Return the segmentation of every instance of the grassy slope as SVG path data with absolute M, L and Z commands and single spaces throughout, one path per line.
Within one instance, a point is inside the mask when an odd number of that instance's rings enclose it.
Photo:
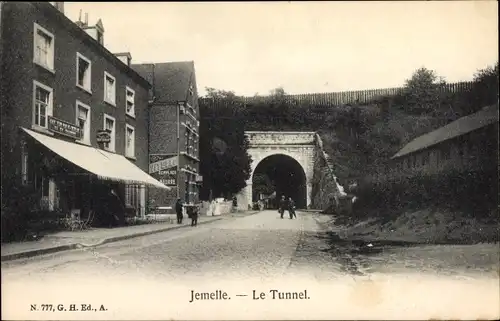
M 435 117 L 424 115 L 409 115 L 397 109 L 391 110 L 385 120 L 377 106 L 359 106 L 362 111 L 362 120 L 365 125 L 366 130 L 360 130 L 356 133 L 357 128 L 327 129 L 319 130 L 326 151 L 334 161 L 334 170 L 339 179 L 348 180 L 358 178 L 380 168 L 388 159 L 413 138 L 439 127 L 441 122 Z
M 466 209 L 446 209 L 440 206 L 430 206 L 422 205 L 415 208 L 400 207 L 382 210 L 365 208 L 364 212 L 344 217 L 338 217 L 331 222 L 336 225 L 344 225 L 343 237 L 358 239 L 381 240 L 394 240 L 424 243 L 463 243 L 498 242 L 500 233 L 498 222 L 498 211 L 493 210 L 490 214 L 480 217 Z M 392 110 L 384 120 L 379 111 L 375 108 L 366 106 L 361 108 L 370 109 L 372 116 L 364 118 L 368 124 L 366 131 L 357 137 L 344 131 L 324 130 L 320 132 L 324 143 L 325 149 L 334 161 L 334 170 L 340 179 L 347 180 L 359 178 L 383 167 L 384 162 L 412 139 L 425 133 L 444 125 L 443 121 L 436 117 L 420 115 L 410 115 L 398 110 Z

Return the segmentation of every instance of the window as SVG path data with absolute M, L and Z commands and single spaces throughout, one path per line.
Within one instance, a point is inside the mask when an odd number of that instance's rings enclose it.
M 99 31 L 97 31 L 97 40 L 99 44 L 103 45 L 103 34 Z
M 422 165 L 424 165 L 424 166 L 428 164 L 429 164 L 430 157 L 429 152 L 427 152 L 427 151 L 423 153 L 422 158 Z
M 145 185 L 125 185 L 125 204 L 134 208 L 136 215 L 143 216 L 145 215 Z
M 125 188 L 125 204 L 129 207 L 131 207 L 135 209 L 135 215 L 137 215 L 139 204 L 137 194 L 138 196 L 138 186 L 134 185 L 126 185 Z
M 48 177 L 43 172 L 39 171 L 34 174 L 34 186 L 37 191 L 41 197 L 39 205 L 40 205 L 41 209 L 53 211 L 54 210 L 55 200 L 55 183 L 53 179 Z
M 126 144 L 125 153 L 127 157 L 135 157 L 135 132 L 134 127 L 131 126 L 127 124 L 126 127 Z
M 42 197 L 49 197 L 49 180 L 42 172 L 38 171 L 35 175 L 35 189 L 39 191 Z
M 35 23 L 34 26 L 34 63 L 35 63 L 51 71 L 54 71 L 54 41 L 55 43 L 54 35 L 39 25 Z
M 53 90 L 49 87 L 42 84 L 34 80 L 33 101 L 33 124 L 42 127 L 47 128 L 47 118 L 52 115 L 52 104 L 53 100 L 52 98 L 53 94 Z
M 135 91 L 128 87 L 126 87 L 126 114 L 133 117 L 135 116 Z
M 79 53 L 77 53 L 76 62 L 77 82 L 77 86 L 89 92 L 90 94 L 91 90 L 91 64 L 90 60 L 86 58 L 82 55 Z
M 113 76 L 106 72 L 105 71 L 104 84 L 104 100 L 108 103 L 114 106 L 116 106 L 115 97 L 116 99 L 116 80 Z
M 90 126 L 91 122 L 90 117 L 90 107 L 78 101 L 77 100 L 76 107 L 76 123 L 79 127 L 81 131 L 81 137 L 80 142 L 90 145 Z
M 443 160 L 448 160 L 450 157 L 450 150 L 449 146 L 443 146 L 442 150 L 441 151 L 441 155 Z
M 111 141 L 109 143 L 105 143 L 104 147 L 109 151 L 115 152 L 115 140 L 116 136 L 115 125 L 115 119 L 112 117 L 108 115 L 104 115 L 104 129 L 108 131 L 109 132 L 111 137 Z
M 191 155 L 193 150 L 194 136 L 188 131 L 186 131 L 186 144 L 185 142 L 186 147 L 186 151 L 188 155 Z

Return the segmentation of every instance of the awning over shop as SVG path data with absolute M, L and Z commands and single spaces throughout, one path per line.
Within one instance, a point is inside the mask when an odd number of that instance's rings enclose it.
M 28 134 L 36 140 L 63 158 L 87 171 L 96 175 L 101 179 L 122 182 L 128 184 L 143 184 L 169 190 L 172 188 L 166 186 L 146 173 L 126 158 L 124 156 L 80 144 L 68 142 L 37 133 L 29 129 L 21 128 Z

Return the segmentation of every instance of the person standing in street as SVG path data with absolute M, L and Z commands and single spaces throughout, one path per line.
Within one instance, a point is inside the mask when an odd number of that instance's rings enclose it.
M 289 196 L 288 204 L 288 208 L 290 219 L 293 219 L 293 217 L 297 218 L 295 210 L 295 204 L 292 198 L 290 197 Z
M 198 210 L 198 206 L 194 205 L 192 206 L 190 206 L 191 213 L 191 217 L 192 223 L 191 221 L 191 226 L 197 226 L 197 222 L 199 213 Z
M 283 219 L 284 213 L 287 207 L 287 202 L 284 195 L 283 195 L 279 203 L 279 211 L 281 219 Z
M 178 224 L 182 224 L 183 218 L 183 206 L 182 202 L 180 198 L 178 198 L 176 203 L 175 206 L 177 217 L 177 222 Z

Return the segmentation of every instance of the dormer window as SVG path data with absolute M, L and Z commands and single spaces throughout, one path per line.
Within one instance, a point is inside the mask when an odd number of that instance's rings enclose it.
M 99 19 L 95 26 L 96 32 L 96 39 L 98 42 L 100 44 L 104 46 L 103 36 L 104 30 L 103 24 L 101 19 Z
M 99 19 L 95 26 L 89 26 L 88 23 L 88 17 L 86 14 L 85 22 L 82 22 L 78 21 L 77 24 L 78 24 L 95 40 L 104 47 L 104 42 L 103 35 L 105 30 L 104 29 L 101 18 Z
M 103 45 L 103 34 L 99 31 L 97 31 L 97 40 L 99 44 Z

